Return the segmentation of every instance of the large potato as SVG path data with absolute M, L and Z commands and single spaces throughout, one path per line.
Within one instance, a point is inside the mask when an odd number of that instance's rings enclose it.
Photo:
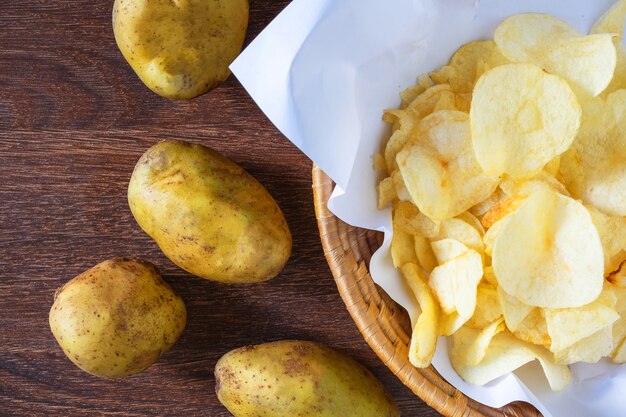
M 50 327 L 57 341 L 69 359 L 80 368 L 92 374 L 107 378 L 119 378 L 139 372 L 151 365 L 176 342 L 183 331 L 186 323 L 186 309 L 182 300 L 161 277 L 157 269 L 148 262 L 125 259 L 113 259 L 101 263 L 79 275 L 57 290 L 49 316 Z
M 290 254 L 292 242 L 290 232 L 281 210 L 266 189 L 255 179 L 239 166 L 209 148 L 180 141 L 165 141 L 151 147 L 138 161 L 129 183 L 128 198 L 131 210 L 140 227 L 154 239 L 168 258 L 185 270 L 201 277 L 226 283 L 254 283 L 272 278 L 281 271 Z
M 282 417 L 289 416 L 312 417 L 395 417 L 400 415 L 399 410 L 380 382 L 366 369 L 348 356 L 315 343 L 299 341 L 280 341 L 236 349 L 223 356 L 215 366 L 217 399 L 236 417 Z
M 125 58 L 139 77 L 151 90 L 165 97 L 175 99 L 189 99 L 204 93 L 226 79 L 230 73 L 228 67 L 241 50 L 245 37 L 248 21 L 248 0 L 116 0 L 113 9 L 113 26 L 116 42 Z

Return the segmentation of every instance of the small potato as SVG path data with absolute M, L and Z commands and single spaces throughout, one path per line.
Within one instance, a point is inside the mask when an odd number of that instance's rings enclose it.
M 180 267 L 191 273 L 204 278 L 231 284 L 255 283 L 275 277 L 283 268 L 291 253 L 292 241 L 287 223 L 279 207 L 267 190 L 255 179 L 238 165 L 205 146 L 170 140 L 159 143 L 148 149 L 138 162 L 131 177 L 128 190 L 128 199 L 131 211 L 141 228 L 154 239 L 167 257 Z
M 116 41 L 123 55 L 142 81 L 157 94 L 171 99 L 191 99 L 215 87 L 229 76 L 230 72 L 228 67 L 240 52 L 244 41 L 248 22 L 248 0 L 116 0 L 113 9 L 113 28 Z
M 79 275 L 57 290 L 49 316 L 49 323 L 54 336 L 68 358 L 81 369 L 94 375 L 107 378 L 118 378 L 137 373 L 151 365 L 178 340 L 186 325 L 186 309 L 183 301 L 161 277 L 156 267 L 147 262 L 120 258 L 105 261 Z
M 368 370 L 348 356 L 316 343 L 286 340 L 236 349 L 224 355 L 216 365 L 215 371 L 217 396 L 221 403 L 236 417 L 358 417 L 399 417 L 400 413 L 395 403 L 378 380 Z

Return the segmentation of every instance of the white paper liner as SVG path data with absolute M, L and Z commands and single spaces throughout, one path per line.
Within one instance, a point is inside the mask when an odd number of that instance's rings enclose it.
M 384 244 L 373 256 L 370 266 L 371 276 L 394 300 L 408 311 L 413 322 L 419 312 L 417 304 L 390 261 L 391 220 L 389 212 L 376 209 L 377 174 L 372 170 L 372 155 L 380 150 L 389 132 L 381 117 L 383 109 L 399 106 L 399 92 L 415 83 L 418 75 L 443 66 L 458 47 L 472 40 L 492 38 L 494 29 L 502 19 L 513 14 L 530 11 L 548 13 L 567 21 L 582 33 L 587 33 L 593 22 L 613 4 L 612 0 L 294 0 L 251 44 L 231 66 L 233 72 L 260 107 L 281 132 L 324 170 L 337 184 L 328 206 L 339 218 L 352 225 L 386 232 Z M 573 380 L 566 390 L 556 393 L 551 391 L 538 364 L 532 363 L 511 374 L 481 387 L 465 383 L 450 366 L 446 338 L 440 338 L 433 364 L 440 374 L 460 391 L 480 402 L 497 408 L 518 399 L 532 403 L 547 417 L 626 417 L 626 368 L 606 362 L 591 365 L 579 364 L 572 366 Z

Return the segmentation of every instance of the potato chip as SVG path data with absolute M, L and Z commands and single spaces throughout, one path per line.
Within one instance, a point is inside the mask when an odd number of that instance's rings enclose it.
M 580 124 L 581 110 L 576 97 L 566 82 L 557 76 L 548 74 L 533 64 L 506 64 L 486 72 L 477 83 L 473 95 L 470 113 L 473 145 L 478 163 L 487 175 L 498 176 L 504 174 L 517 178 L 529 177 L 537 173 L 552 159 L 566 151 L 574 140 Z
M 418 77 L 417 84 L 402 91 L 400 95 L 402 101 L 401 105 L 401 109 L 404 109 L 410 105 L 416 98 L 427 90 L 435 84 L 428 74 L 423 74 Z
M 414 239 L 412 235 L 403 231 L 396 227 L 395 226 L 391 244 L 391 254 L 394 267 L 399 268 L 408 263 L 416 263 L 418 262 L 415 250 Z
M 489 344 L 495 335 L 505 329 L 502 319 L 501 318 L 492 322 L 483 329 L 475 329 L 465 326 L 461 327 L 453 336 L 453 345 L 451 355 L 458 357 L 461 362 L 465 365 L 472 366 L 478 365 L 483 359 L 488 348 Z
M 550 15 L 533 13 L 513 15 L 504 20 L 495 31 L 494 39 L 503 55 L 513 62 L 532 63 L 552 74 L 558 75 L 567 80 L 575 91 L 584 96 L 597 96 L 610 84 L 616 65 L 616 52 L 612 36 L 608 34 L 581 35 L 567 23 Z
M 481 236 L 485 234 L 485 230 L 479 219 L 469 211 L 466 211 L 457 216 L 457 219 L 459 219 L 470 225 L 475 229 L 478 231 Z
M 618 287 L 626 287 L 626 261 L 623 261 L 616 270 L 610 273 L 607 277 L 607 281 L 614 285 Z
M 447 314 L 456 311 L 461 318 L 469 319 L 473 315 L 476 304 L 476 294 L 477 286 L 482 276 L 482 261 L 480 255 L 475 251 L 470 249 L 465 253 L 433 269 L 428 282 L 443 311 Z
M 435 351 L 438 334 L 438 324 L 439 308 L 436 303 L 423 276 L 421 274 L 417 265 L 409 263 L 403 266 L 401 270 L 405 279 L 411 288 L 417 300 L 421 310 L 420 314 L 413 329 L 409 351 L 409 359 L 410 363 L 417 367 L 424 368 L 429 366 Z
M 459 316 L 459 315 L 456 311 L 449 314 L 442 312 L 440 318 L 439 325 L 440 323 L 439 333 L 444 336 L 451 336 L 467 322 L 469 318 L 464 318 Z
M 405 185 L 399 170 L 396 170 L 392 172 L 390 176 L 393 180 L 395 187 L 397 196 L 400 201 L 407 201 L 412 202 L 412 200 Z
M 622 217 L 608 216 L 592 206 L 587 206 L 593 222 L 597 229 L 601 240 L 604 253 L 604 272 L 605 276 L 617 271 L 620 269 L 620 265 L 626 260 L 626 218 Z
M 516 298 L 505 292 L 501 287 L 497 287 L 497 298 L 502 311 L 507 328 L 512 331 L 516 331 L 525 318 L 536 308 L 523 303 Z
M 538 188 L 543 187 L 548 187 L 563 195 L 570 196 L 570 194 L 565 185 L 544 170 L 543 170 L 531 179 L 523 180 L 517 180 L 509 178 L 505 178 L 500 184 L 500 187 L 503 191 L 506 194 L 513 197 L 525 197 L 529 195 Z
M 614 362 L 619 363 L 626 363 L 626 287 L 608 284 L 608 285 L 613 291 L 616 296 L 616 300 L 615 309 L 620 316 L 620 317 L 617 321 L 613 323 L 612 332 L 613 351 L 611 352 L 611 356 Z
M 606 327 L 611 325 L 620 318 L 618 313 L 612 308 L 598 301 L 577 308 L 559 309 L 546 309 L 544 313 L 548 330 L 551 340 L 550 350 L 554 352 L 559 352 L 588 337 Z
M 519 339 L 529 343 L 545 347 L 549 347 L 551 343 L 551 339 L 547 329 L 547 326 L 545 318 L 541 309 L 535 308 L 517 325 L 515 330 L 511 332 Z
M 609 95 L 606 101 L 599 98 L 586 103 L 584 107 L 583 118 L 579 134 L 569 150 L 563 155 L 561 163 L 561 171 L 566 184 L 573 196 L 593 205 L 608 214 L 616 216 L 626 216 L 626 90 L 621 90 Z
M 548 188 L 539 188 L 528 197 L 520 207 L 505 219 L 502 228 L 495 239 L 492 256 L 492 264 L 499 283 L 505 291 L 526 304 L 549 308 L 577 307 L 591 302 L 596 299 L 602 290 L 604 262 L 600 238 L 589 213 L 582 204 L 568 197 L 563 196 Z
M 397 200 L 397 194 L 394 182 L 392 177 L 387 177 L 378 183 L 378 208 L 383 209 L 392 205 L 393 202 Z
M 464 380 L 470 383 L 478 385 L 484 385 L 500 377 L 508 374 L 520 367 L 536 359 L 540 361 L 552 390 L 559 390 L 565 387 L 571 379 L 571 375 L 567 367 L 554 364 L 548 352 L 539 347 L 530 345 L 516 338 L 507 331 L 502 331 L 493 337 L 482 360 L 476 365 L 472 366 L 465 364 L 465 345 L 453 345 L 451 356 L 451 362 L 453 367 Z M 464 342 L 459 340 L 458 344 Z
M 618 0 L 595 22 L 590 31 L 590 33 L 596 34 L 599 33 L 610 33 L 617 34 L 621 36 L 623 32 L 626 15 L 626 0 Z
M 509 62 L 500 52 L 493 40 L 487 40 L 485 41 L 474 41 L 464 45 L 455 52 L 448 65 L 443 67 L 437 71 L 431 73 L 431 78 L 440 84 L 449 84 L 455 93 L 471 93 L 476 81 L 485 70 L 490 69 Z
M 505 216 L 490 226 L 483 237 L 483 243 L 485 247 L 484 251 L 486 255 L 491 256 L 493 255 L 493 249 L 496 239 L 501 232 L 505 225 L 508 218 Z
M 500 188 L 496 188 L 496 190 L 486 199 L 472 207 L 470 211 L 475 217 L 480 218 L 492 207 L 505 197 L 504 194 Z
M 483 174 L 480 167 L 476 162 L 472 146 L 468 114 L 456 111 L 439 111 L 428 116 L 421 121 L 417 129 L 416 139 L 404 148 L 397 156 L 399 168 L 409 193 L 419 209 L 430 218 L 440 220 L 447 219 L 458 215 L 489 196 L 497 186 L 500 179 Z
M 484 246 L 483 239 L 477 229 L 459 218 L 453 218 L 441 221 L 438 235 L 435 239 L 441 240 L 444 239 L 453 239 L 460 242 L 469 248 L 473 249 L 479 253 L 484 253 Z
M 498 287 L 497 279 L 496 279 L 494 271 L 492 266 L 484 266 L 483 269 L 483 277 L 485 281 L 486 282 L 496 287 Z
M 624 24 L 626 17 L 626 0 L 619 0 L 595 23 L 590 32 L 595 34 L 602 33 L 610 33 L 615 35 L 614 42 L 617 54 L 617 61 L 615 71 L 611 82 L 608 87 L 604 90 L 603 95 L 622 89 L 626 89 L 626 48 L 623 43 L 623 38 Z
M 448 238 L 431 242 L 432 251 L 439 265 L 441 265 L 468 252 L 469 248 L 462 243 L 457 240 Z
M 525 195 L 514 195 L 503 198 L 491 207 L 483 216 L 481 220 L 481 223 L 484 228 L 489 229 L 497 222 L 513 212 L 521 205 L 527 196 Z
M 394 211 L 394 220 L 399 228 L 410 234 L 417 235 L 427 238 L 434 238 L 440 233 L 440 223 L 432 220 L 420 212 L 412 203 L 400 201 L 397 205 Z
M 554 352 L 555 363 L 566 365 L 578 362 L 595 363 L 599 361 L 602 357 L 607 356 L 611 353 L 613 347 L 612 326 L 610 325 L 602 328 L 591 335 L 578 341 L 572 345 L 559 351 Z
M 502 317 L 503 312 L 498 299 L 496 286 L 490 284 L 482 280 L 477 287 L 476 307 L 473 315 L 466 324 L 469 327 L 476 329 L 482 329 L 486 327 L 491 323 Z
M 422 236 L 414 235 L 414 243 L 415 251 L 418 261 L 419 265 L 426 271 L 430 273 L 438 264 L 438 263 L 431 247 L 430 240 Z

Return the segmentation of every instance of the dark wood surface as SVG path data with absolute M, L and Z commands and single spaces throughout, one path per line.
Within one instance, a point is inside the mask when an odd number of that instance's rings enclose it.
M 365 343 L 342 304 L 321 249 L 314 213 L 311 189 L 311 162 L 269 123 L 234 77 L 212 92 L 189 102 L 168 101 L 150 92 L 131 71 L 115 45 L 110 22 L 112 0 L 2 0 L 0 12 L 0 416 L 229 416 L 214 394 L 213 366 L 223 353 L 243 345 L 290 338 L 320 341 L 352 355 L 381 379 L 397 401 L 404 416 L 438 416 L 408 390 L 383 365 Z M 294 237 L 294 253 L 282 274 L 267 283 L 241 287 L 224 286 L 194 277 L 175 267 L 137 226 L 126 204 L 126 186 L 136 160 L 150 145 L 170 137 L 211 145 L 246 168 L 268 188 L 283 208 Z M 102 380 L 80 371 L 65 357 L 48 328 L 48 313 L 55 289 L 79 273 L 101 261 L 114 256 L 140 257 L 155 263 L 186 302 L 189 314 L 187 327 L 180 341 L 156 364 L 137 376 L 115 381 Z M 252 0 L 248 43 L 287 5 L 288 1 Z

